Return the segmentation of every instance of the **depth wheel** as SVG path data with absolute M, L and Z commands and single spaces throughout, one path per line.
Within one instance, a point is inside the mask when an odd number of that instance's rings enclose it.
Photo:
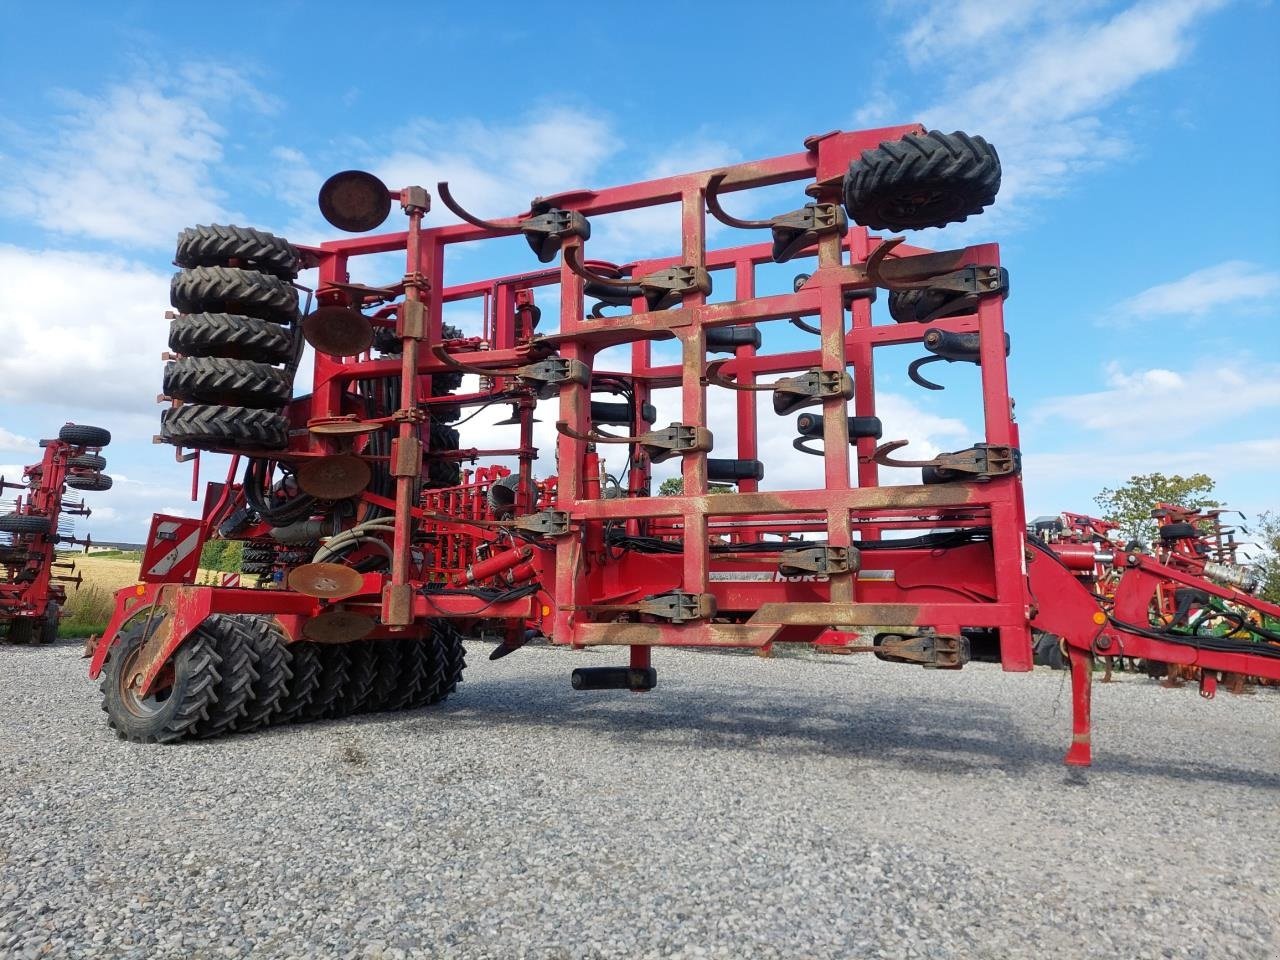
M 52 526 L 48 517 L 26 514 L 9 514 L 0 517 L 0 532 L 19 534 L 45 534 L 49 532 Z
M 280 708 L 291 682 L 290 657 L 283 634 L 270 618 L 259 616 L 235 617 L 237 625 L 256 656 L 255 669 L 256 673 L 245 712 L 236 725 L 237 732 L 246 732 L 260 728 L 270 723 Z
M 963 222 L 994 202 L 1001 180 L 1001 166 L 995 149 L 982 138 L 958 132 L 950 134 L 932 131 L 924 134 L 910 134 L 897 141 L 887 141 L 853 161 L 844 179 L 844 202 L 849 217 L 858 224 L 875 230 L 915 230 Z
M 145 616 L 121 630 L 117 643 L 110 653 L 100 686 L 103 698 L 102 708 L 107 713 L 108 723 L 121 738 L 136 742 L 175 742 L 191 735 L 193 729 L 207 718 L 220 678 L 218 670 L 220 662 L 212 635 L 198 629 L 179 648 L 159 686 L 148 697 L 140 697 L 132 684 L 144 640 Z
M 106 429 L 94 426 L 75 424 L 66 424 L 59 430 L 58 439 L 73 446 L 104 447 L 110 444 L 111 438 L 110 432 Z

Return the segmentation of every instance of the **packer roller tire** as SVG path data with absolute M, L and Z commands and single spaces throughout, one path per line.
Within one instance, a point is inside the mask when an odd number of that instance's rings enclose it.
M 103 698 L 102 708 L 107 713 L 108 723 L 120 738 L 142 743 L 172 743 L 192 736 L 192 730 L 207 719 L 221 677 L 219 670 L 221 661 L 216 649 L 216 637 L 201 626 L 183 643 L 172 660 L 173 680 L 167 688 L 155 691 L 146 698 L 139 697 L 129 681 L 144 642 L 143 631 L 147 620 L 146 616 L 137 618 L 120 631 L 118 641 L 110 652 L 100 685 Z
M 95 471 L 100 471 L 106 468 L 107 463 L 106 458 L 96 454 L 83 454 L 75 456 L 69 457 L 67 461 L 67 467 L 74 469 L 85 469 Z
M 163 441 L 194 449 L 213 450 L 225 449 L 238 450 L 280 450 L 288 445 L 288 421 L 280 412 L 242 407 L 195 404 L 185 404 L 180 407 L 163 411 L 160 435 Z
M 213 638 L 214 647 L 220 659 L 218 680 L 214 686 L 214 693 L 206 716 L 192 725 L 191 736 L 208 739 L 235 731 L 247 712 L 258 674 L 256 668 L 257 652 L 246 626 L 236 616 L 212 615 L 201 624 L 201 629 Z
M 298 319 L 298 292 L 294 287 L 277 277 L 257 271 L 229 267 L 209 266 L 184 270 L 174 275 L 171 281 L 170 294 L 171 304 L 182 314 L 211 313 L 239 314 L 284 324 L 291 323 Z
M 214 225 L 187 227 L 178 236 L 174 263 L 180 267 L 189 268 L 213 266 L 225 266 L 234 261 L 240 266 L 285 279 L 295 278 L 303 262 L 299 250 L 283 238 L 264 231 L 232 225 Z
M 89 474 L 81 475 L 71 474 L 66 477 L 65 483 L 68 488 L 84 491 L 95 491 L 99 492 L 111 489 L 113 485 L 113 480 L 111 476 L 103 474 Z
M 0 532 L 19 534 L 47 534 L 51 529 L 50 519 L 47 517 L 28 514 L 15 514 L 0 516 Z
M 921 229 L 963 222 L 994 202 L 1001 180 L 1001 166 L 996 150 L 981 137 L 956 132 L 949 134 L 932 131 L 882 143 L 853 161 L 843 182 L 844 204 L 851 220 L 870 229 L 896 231 Z
M 166 364 L 163 379 L 163 389 L 166 396 L 194 403 L 248 407 L 258 409 L 277 409 L 289 403 L 292 391 L 291 377 L 287 371 L 265 364 L 242 360 L 208 357 L 204 358 L 183 358 Z
M 321 664 L 316 645 L 308 642 L 295 642 L 284 647 L 288 657 L 290 676 L 287 684 L 269 721 L 273 726 L 293 722 L 306 710 L 321 682 Z
M 270 364 L 282 364 L 291 361 L 294 351 L 294 339 L 288 327 L 266 320 L 223 313 L 181 314 L 171 322 L 168 344 L 171 350 L 186 357 L 216 357 Z
M 368 643 L 357 641 L 341 645 L 347 655 L 347 680 L 332 700 L 324 717 L 334 719 L 358 714 L 365 710 L 377 676 L 377 666 L 376 655 Z
M 349 655 L 343 644 L 315 644 L 314 649 L 319 667 L 318 681 L 309 700 L 295 715 L 295 719 L 300 722 L 316 720 L 331 716 L 334 705 L 341 698 L 348 679 Z
M 237 732 L 247 732 L 268 725 L 279 710 L 292 678 L 291 659 L 284 635 L 270 618 L 261 616 L 243 616 L 234 618 L 256 656 L 256 677 L 252 683 L 250 696 L 244 713 L 236 725 Z

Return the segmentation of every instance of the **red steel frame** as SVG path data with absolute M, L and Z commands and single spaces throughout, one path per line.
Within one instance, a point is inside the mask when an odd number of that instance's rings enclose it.
M 340 300 L 358 257 L 395 252 L 405 254 L 404 299 L 373 315 L 403 338 L 400 357 L 315 358 L 314 393 L 291 404 L 291 450 L 262 455 L 297 461 L 364 449 L 308 429 L 341 417 L 361 418 L 346 392 L 353 380 L 401 374 L 400 410 L 386 422 L 397 433 L 390 458 L 395 490 L 390 571 L 365 574 L 360 592 L 335 604 L 287 591 L 199 587 L 180 577 L 160 578 L 119 594 L 117 611 L 90 669 L 96 677 L 121 624 L 144 613 L 162 618 L 149 648 L 144 694 L 187 634 L 212 612 L 273 614 L 293 640 L 309 619 L 335 607 L 378 618 L 377 636 L 393 636 L 438 617 L 500 625 L 509 635 L 533 629 L 558 645 L 627 645 L 632 667 L 648 667 L 654 645 L 758 648 L 796 641 L 835 651 L 864 651 L 854 627 L 915 628 L 957 637 L 965 627 L 995 629 L 1004 670 L 1031 670 L 1031 626 L 1065 637 L 1073 666 L 1076 737 L 1067 762 L 1088 763 L 1089 661 L 1115 644 L 1132 654 L 1232 671 L 1241 657 L 1162 643 L 1124 629 L 1054 556 L 1027 549 L 1021 476 L 1016 472 L 948 483 L 882 485 L 875 438 L 849 439 L 848 415 L 875 416 L 875 348 L 920 342 L 929 330 L 979 333 L 983 444 L 1016 449 L 1019 442 L 1007 381 L 1002 297 L 983 296 L 973 313 L 920 324 L 873 324 L 869 299 L 848 294 L 973 266 L 999 270 L 999 246 L 984 243 L 938 254 L 904 244 L 890 250 L 860 227 L 820 238 L 812 249 L 818 267 L 795 293 L 759 295 L 755 267 L 772 259 L 767 243 L 707 251 L 706 198 L 711 175 L 723 174 L 722 193 L 803 180 L 817 202 L 839 202 L 841 176 L 862 151 L 923 128 L 908 126 L 811 137 L 803 153 L 608 189 L 568 193 L 547 201 L 591 218 L 666 203 L 681 204 L 680 256 L 632 264 L 632 278 L 677 265 L 733 275 L 733 300 L 710 303 L 702 292 L 687 292 L 673 309 L 653 310 L 638 296 L 629 314 L 587 317 L 583 277 L 569 261 L 588 257 L 580 237 L 562 239 L 560 266 L 520 276 L 451 286 L 445 284 L 445 251 L 451 245 L 483 241 L 501 233 L 472 223 L 424 229 L 422 191 L 401 191 L 408 231 L 330 241 L 311 251 L 319 265 L 321 303 Z M 708 497 L 708 449 L 681 454 L 682 496 L 646 496 L 650 463 L 631 445 L 627 497 L 604 496 L 590 420 L 591 385 L 567 381 L 558 387 L 557 477 L 539 484 L 536 504 L 521 483 L 516 513 L 557 510 L 560 533 L 536 539 L 522 574 L 537 591 L 500 601 L 462 592 L 431 592 L 428 583 L 461 571 L 414 561 L 413 536 L 421 531 L 497 544 L 502 527 L 471 517 L 442 516 L 416 502 L 422 410 L 429 406 L 431 377 L 453 369 L 439 353 L 495 371 L 492 390 L 448 400 L 468 404 L 508 397 L 514 369 L 549 354 L 593 368 L 601 350 L 630 344 L 631 368 L 614 372 L 632 383 L 637 415 L 656 389 L 679 388 L 681 425 L 706 426 L 709 408 L 707 332 L 715 328 L 817 317 L 816 347 L 774 354 L 741 345 L 719 372 L 742 387 L 813 369 L 851 372 L 854 395 L 822 398 L 822 484 L 808 489 L 761 491 L 754 480 L 741 481 L 736 492 Z M 777 568 L 778 556 L 724 553 L 715 544 L 755 544 L 776 533 L 814 534 L 830 548 L 863 547 L 861 568 L 819 577 L 759 577 Z M 477 296 L 487 304 L 487 342 L 442 339 L 443 306 Z M 643 600 L 673 591 L 714 598 L 715 613 L 676 623 L 648 614 Z M 521 319 L 538 286 L 559 283 L 559 330 L 544 336 L 521 336 Z M 522 435 L 518 447 L 442 454 L 457 458 L 515 457 L 523 480 L 532 480 L 532 397 L 517 403 Z M 736 392 L 737 459 L 758 458 L 757 393 Z M 990 532 L 954 548 L 884 549 L 882 537 L 958 530 Z M 680 544 L 676 553 L 619 552 L 606 546 L 606 529 Z M 1146 558 L 1131 558 L 1124 578 L 1138 597 L 1157 573 Z M 681 363 L 654 363 L 654 340 L 675 340 Z M 223 513 L 208 505 L 200 536 L 207 536 Z M 1280 661 L 1264 661 L 1246 672 L 1280 676 Z M 226 503 L 234 472 L 210 497 Z
M 45 617 L 51 604 L 65 604 L 66 597 L 65 582 L 73 582 L 78 587 L 81 579 L 56 573 L 59 568 L 74 571 L 74 563 L 60 564 L 55 557 L 58 543 L 82 544 L 88 549 L 89 541 L 60 535 L 59 524 L 62 515 L 90 516 L 91 511 L 83 502 L 69 503 L 64 501 L 66 478 L 74 469 L 67 464 L 71 457 L 88 452 L 96 452 L 98 448 L 74 445 L 61 440 L 52 439 L 40 441 L 44 451 L 41 461 L 24 467 L 21 483 L 7 482 L 0 476 L 0 494 L 7 488 L 24 492 L 16 498 L 13 513 L 48 518 L 48 533 L 16 533 L 11 535 L 13 550 L 21 551 L 22 558 L 12 563 L 0 562 L 0 630 L 19 619 L 41 620 Z

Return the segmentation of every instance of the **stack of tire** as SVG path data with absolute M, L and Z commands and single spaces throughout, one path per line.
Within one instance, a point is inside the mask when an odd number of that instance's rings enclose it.
M 466 664 L 461 635 L 444 621 L 417 637 L 336 644 L 288 643 L 275 623 L 267 617 L 215 615 L 206 619 L 173 658 L 173 683 L 159 694 L 141 700 L 130 682 L 144 640 L 145 616 L 124 628 L 105 668 L 101 685 L 108 722 L 120 738 L 140 742 L 173 742 L 190 738 L 209 738 L 268 726 L 432 706 L 448 698 L 461 680 Z
M 67 459 L 68 472 L 65 482 L 66 487 L 82 491 L 105 491 L 111 489 L 113 482 L 112 478 L 102 472 L 107 466 L 106 459 L 100 454 L 86 450 Z M 74 446 L 100 450 L 111 442 L 111 433 L 104 428 L 79 424 L 67 424 L 60 429 L 58 439 Z
M 226 450 L 277 450 L 287 446 L 287 419 L 282 411 L 291 398 L 293 372 L 297 357 L 299 309 L 297 289 L 291 283 L 303 264 L 298 250 L 283 239 L 266 232 L 234 226 L 211 225 L 188 228 L 179 235 L 174 263 L 181 268 L 171 281 L 171 303 L 180 314 L 172 320 L 168 346 L 181 357 L 165 365 L 163 394 L 184 403 L 162 415 L 161 436 L 164 441 L 195 449 Z

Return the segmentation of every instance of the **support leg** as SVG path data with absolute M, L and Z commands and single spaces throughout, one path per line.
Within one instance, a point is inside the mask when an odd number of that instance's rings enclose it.
M 1091 710 L 1092 654 L 1068 644 L 1072 686 L 1072 742 L 1064 760 L 1067 765 L 1082 766 L 1091 766 Z

